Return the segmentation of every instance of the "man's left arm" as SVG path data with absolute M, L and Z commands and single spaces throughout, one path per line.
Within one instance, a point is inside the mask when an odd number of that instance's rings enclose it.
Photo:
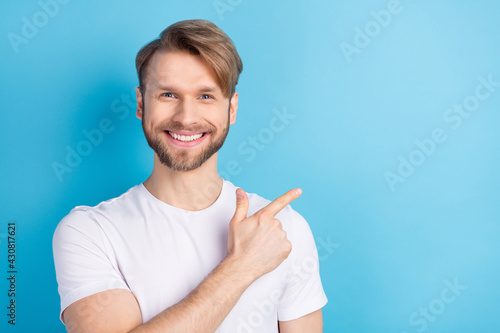
M 278 304 L 278 322 L 281 333 L 309 332 L 314 333 L 323 332 L 323 318 L 321 308 L 328 302 L 322 286 L 319 269 L 319 260 L 316 246 L 312 232 L 306 220 L 298 213 L 288 206 L 278 218 L 282 220 L 283 228 L 287 233 L 287 236 L 292 244 L 292 251 L 287 261 L 288 266 L 284 274 L 284 279 L 286 282 L 284 292 Z
M 323 324 L 322 309 L 320 309 L 311 313 L 296 319 L 288 321 L 279 321 L 279 333 L 301 333 L 305 332 L 312 333 L 323 333 Z

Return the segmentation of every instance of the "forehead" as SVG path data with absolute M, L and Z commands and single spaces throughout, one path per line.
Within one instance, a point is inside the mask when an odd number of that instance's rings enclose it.
M 147 85 L 154 89 L 159 86 L 164 86 L 175 87 L 180 90 L 184 89 L 188 90 L 198 86 L 212 86 L 216 89 L 221 90 L 214 71 L 204 59 L 200 56 L 181 51 L 159 51 L 153 55 L 147 70 Z

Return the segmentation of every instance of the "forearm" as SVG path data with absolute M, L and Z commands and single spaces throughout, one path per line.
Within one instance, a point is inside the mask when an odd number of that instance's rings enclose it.
M 214 332 L 226 317 L 253 280 L 238 268 L 238 263 L 235 259 L 228 257 L 196 288 L 185 298 L 178 303 L 166 309 L 146 323 L 135 328 L 129 333 L 182 332 Z

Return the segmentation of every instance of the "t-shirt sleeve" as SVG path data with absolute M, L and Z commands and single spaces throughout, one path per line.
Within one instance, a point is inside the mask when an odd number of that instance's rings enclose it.
M 88 210 L 75 208 L 58 224 L 53 237 L 53 251 L 56 275 L 61 302 L 61 315 L 68 306 L 78 300 L 99 292 L 112 289 L 129 289 L 120 273 L 116 263 L 109 254 L 110 248 L 99 226 Z
M 298 213 L 288 206 L 291 216 L 286 222 L 282 221 L 283 226 L 292 245 L 292 251 L 289 256 L 289 261 L 285 279 L 286 285 L 282 296 L 278 306 L 278 321 L 284 321 L 293 320 L 313 312 L 321 308 L 328 302 L 322 286 L 319 270 L 319 263 L 317 250 L 313 236 L 309 226 L 305 219 Z

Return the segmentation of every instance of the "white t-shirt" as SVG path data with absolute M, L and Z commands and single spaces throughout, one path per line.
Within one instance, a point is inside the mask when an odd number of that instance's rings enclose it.
M 153 196 L 142 184 L 135 186 L 119 197 L 103 202 L 94 207 L 77 206 L 61 221 L 56 229 L 53 240 L 54 258 L 62 311 L 72 303 L 87 296 L 106 290 L 119 288 L 131 291 L 136 296 L 145 323 L 162 311 L 185 298 L 227 255 L 228 224 L 234 214 L 236 206 L 235 186 L 224 179 L 221 194 L 211 206 L 200 211 L 187 211 L 167 204 Z M 276 215 L 281 222 L 292 245 L 292 251 L 288 258 L 273 271 L 257 279 L 243 294 L 216 332 L 278 332 L 277 321 L 286 321 L 295 319 L 322 308 L 327 301 L 320 279 L 317 251 L 310 228 L 302 216 L 288 206 Z M 249 216 L 271 202 L 249 192 Z

